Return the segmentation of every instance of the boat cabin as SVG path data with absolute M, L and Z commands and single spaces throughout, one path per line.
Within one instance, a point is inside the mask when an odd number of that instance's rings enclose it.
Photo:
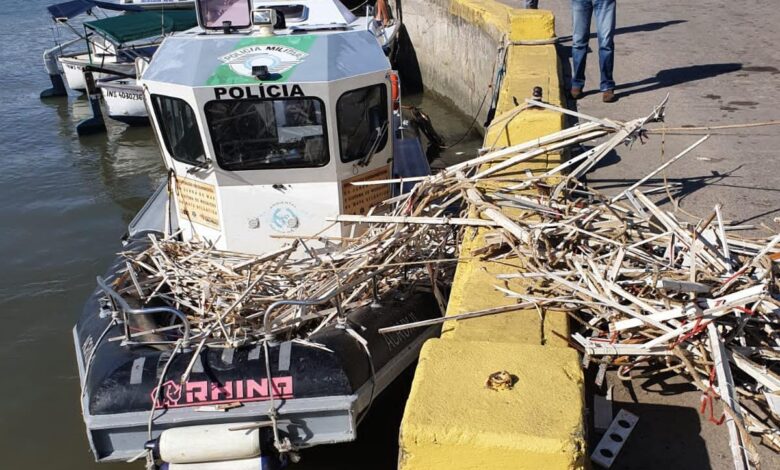
M 167 37 L 142 75 L 140 82 L 169 173 L 170 231 L 180 230 L 184 239 L 205 239 L 214 242 L 218 249 L 251 253 L 267 252 L 290 242 L 297 236 L 318 235 L 336 240 L 349 234 L 349 227 L 328 223 L 327 219 L 340 213 L 365 214 L 373 205 L 391 196 L 388 185 L 352 186 L 352 182 L 389 178 L 400 121 L 397 109 L 397 80 L 383 49 L 382 24 L 373 18 L 357 18 L 338 1 L 301 0 L 296 2 L 203 0 L 196 2 L 201 28 Z

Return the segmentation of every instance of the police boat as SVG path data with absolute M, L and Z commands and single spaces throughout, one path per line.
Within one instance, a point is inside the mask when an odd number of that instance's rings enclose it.
M 280 249 L 294 237 L 317 233 L 337 214 L 365 214 L 370 207 L 391 196 L 391 187 L 377 184 L 368 191 L 350 182 L 425 175 L 431 171 L 418 139 L 403 134 L 398 79 L 385 53 L 382 33 L 374 17 L 359 19 L 337 0 L 300 0 L 296 2 L 203 0 L 196 2 L 199 28 L 167 37 L 138 80 L 169 176 L 129 225 L 122 251 L 140 251 L 150 243 L 148 234 L 177 234 L 181 241 L 208 240 L 219 250 L 260 255 Z M 189 330 L 183 313 L 169 304 L 145 304 L 117 283 L 126 265 L 119 259 L 99 281 L 73 331 L 82 392 L 81 402 L 90 448 L 99 462 L 116 462 L 145 457 L 150 468 L 231 470 L 278 468 L 307 447 L 355 440 L 358 426 L 374 398 L 416 359 L 423 342 L 436 333 L 435 328 L 419 328 L 381 335 L 379 328 L 440 316 L 431 292 L 411 287 L 345 313 L 348 323 L 360 326 L 360 339 L 335 326 L 328 326 L 307 337 L 308 345 L 282 338 L 224 349 L 183 347 L 177 354 L 171 344 L 134 342 L 129 331 L 179 331 L 186 340 Z M 347 237 L 350 227 L 332 223 L 326 234 Z M 312 299 L 288 299 L 304 304 Z

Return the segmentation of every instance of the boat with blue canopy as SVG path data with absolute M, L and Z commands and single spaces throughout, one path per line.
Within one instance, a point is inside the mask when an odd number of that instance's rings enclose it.
M 194 11 L 175 11 L 159 12 L 143 11 L 84 22 L 84 37 L 88 45 L 86 52 L 60 56 L 59 60 L 70 88 L 79 91 L 87 90 L 83 74 L 85 68 L 89 67 L 96 71 L 96 78 L 104 78 L 113 75 L 135 78 L 136 59 L 148 61 L 157 49 L 158 45 L 167 34 L 192 28 L 197 25 Z
M 65 28 L 76 37 L 67 41 L 59 41 L 55 46 L 44 53 L 44 62 L 52 82 L 52 88 L 42 93 L 42 97 L 63 96 L 67 93 L 62 78 L 63 74 L 70 89 L 85 92 L 87 87 L 83 72 L 89 67 L 94 71 L 94 78 L 123 77 L 136 78 L 136 59 L 148 61 L 164 37 L 170 33 L 187 30 L 197 25 L 194 10 L 148 11 L 137 5 L 126 5 L 90 0 L 72 0 L 67 2 L 49 6 L 48 11 L 58 30 Z M 73 23 L 71 20 L 85 15 L 96 19 Z M 70 53 L 65 51 L 79 44 L 83 44 L 81 51 Z

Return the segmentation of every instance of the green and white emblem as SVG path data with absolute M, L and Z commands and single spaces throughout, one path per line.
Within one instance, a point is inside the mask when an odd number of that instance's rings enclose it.
M 307 53 L 291 47 L 277 44 L 262 44 L 243 47 L 223 56 L 219 57 L 220 61 L 228 65 L 234 73 L 248 77 L 252 77 L 252 68 L 256 66 L 267 66 L 270 73 L 282 74 L 303 61 L 308 55 Z

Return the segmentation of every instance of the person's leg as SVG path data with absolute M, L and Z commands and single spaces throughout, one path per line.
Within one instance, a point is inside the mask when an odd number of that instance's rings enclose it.
M 616 87 L 613 78 L 614 56 L 614 34 L 616 19 L 616 0 L 595 0 L 594 5 L 594 13 L 596 24 L 599 47 L 600 79 L 600 89 L 602 92 L 612 90 Z
M 540 0 L 525 0 L 525 8 L 528 9 L 537 9 L 538 7 L 538 1 Z
M 572 31 L 572 81 L 571 85 L 572 89 L 583 89 L 585 82 L 585 74 L 586 60 L 592 12 L 592 5 L 591 0 L 572 0 L 571 4 L 573 24 Z

